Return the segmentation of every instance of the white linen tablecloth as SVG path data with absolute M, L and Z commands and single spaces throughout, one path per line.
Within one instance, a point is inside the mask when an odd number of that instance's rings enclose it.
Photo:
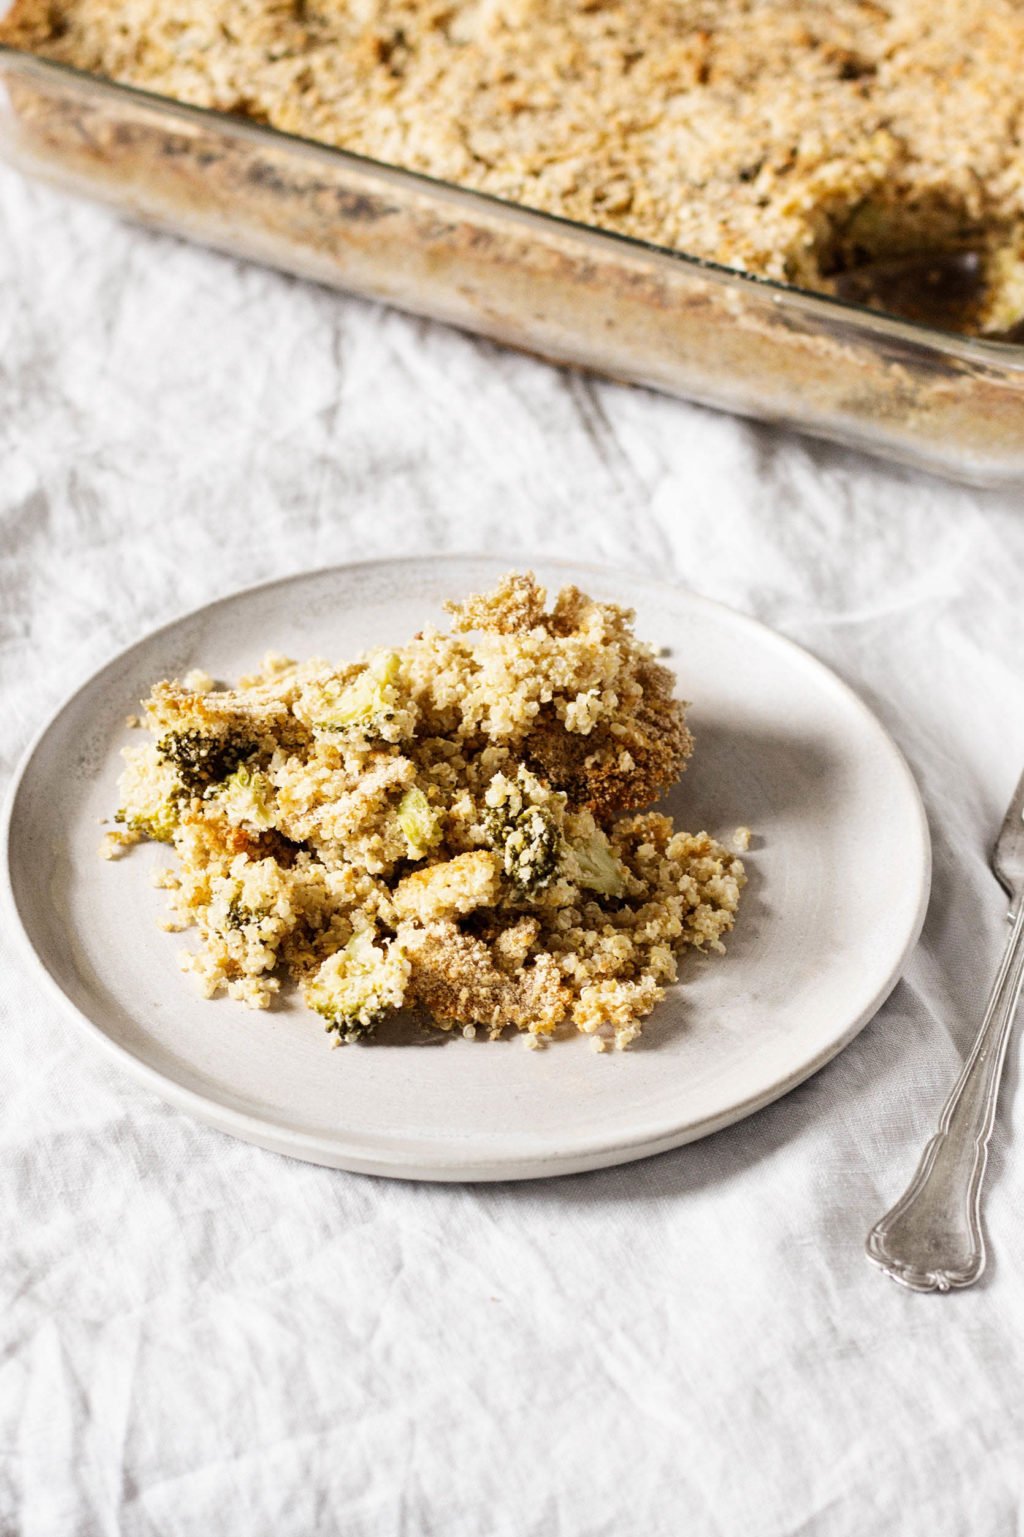
M 947 1298 L 905 1294 L 865 1263 L 864 1232 L 904 1184 L 972 1036 L 1005 933 L 1006 901 L 986 868 L 987 849 L 1024 760 L 1024 521 L 1020 494 L 970 492 L 644 392 L 576 377 L 450 331 L 138 230 L 2 172 L 0 187 L 0 764 L 6 780 L 30 737 L 73 684 L 156 622 L 261 578 L 373 554 L 482 549 L 519 561 L 543 552 L 653 569 L 774 624 L 834 667 L 877 711 L 908 757 L 926 799 L 935 851 L 934 893 L 923 939 L 890 1003 L 844 1054 L 785 1100 L 712 1139 L 624 1169 L 522 1186 L 435 1187 L 334 1173 L 264 1153 L 190 1122 L 103 1059 L 40 990 L 7 928 L 0 930 L 0 1533 L 31 1537 L 345 1533 L 345 1537 L 677 1537 L 708 1533 L 978 1536 L 1024 1531 L 1024 1114 L 1013 1047 L 993 1148 L 986 1212 L 993 1256 L 983 1285 Z

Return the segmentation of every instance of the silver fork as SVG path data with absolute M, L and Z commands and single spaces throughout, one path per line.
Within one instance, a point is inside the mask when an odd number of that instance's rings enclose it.
M 940 1117 L 938 1133 L 928 1142 L 912 1181 L 901 1198 L 871 1230 L 866 1244 L 868 1258 L 905 1286 L 917 1291 L 948 1290 L 972 1285 L 983 1272 L 987 1255 L 980 1220 L 980 1199 L 1001 1076 L 1012 1022 L 1024 983 L 1024 780 L 1021 776 L 993 852 L 992 869 L 1011 898 L 1011 933 L 970 1055 Z

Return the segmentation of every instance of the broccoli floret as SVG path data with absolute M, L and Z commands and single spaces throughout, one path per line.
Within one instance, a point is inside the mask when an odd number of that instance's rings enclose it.
M 560 860 L 560 836 L 550 816 L 538 806 L 530 805 L 504 826 L 502 856 L 505 873 L 523 895 L 532 895 L 547 885 L 557 870 Z
M 486 805 L 481 821 L 488 844 L 501 857 L 504 873 L 522 896 L 531 896 L 547 885 L 558 870 L 562 852 L 562 841 L 559 829 L 550 811 L 529 798 L 529 789 L 537 784 L 521 770 L 517 781 L 500 774 L 491 781 L 485 796 Z
M 271 829 L 274 821 L 273 800 L 273 786 L 268 776 L 244 763 L 215 788 L 218 800 L 232 822 L 243 822 L 261 830 Z M 207 793 L 214 793 L 212 788 Z
M 397 653 L 389 652 L 380 657 L 347 685 L 339 689 L 336 683 L 325 691 L 325 710 L 314 723 L 318 728 L 336 731 L 359 731 L 369 733 L 394 718 L 397 700 L 393 685 L 399 673 L 400 661 Z
M 243 761 L 251 757 L 258 749 L 254 742 L 227 736 L 208 736 L 192 728 L 168 733 L 157 742 L 157 754 L 172 766 L 186 796 L 201 796 L 213 785 L 227 779 Z
M 404 793 L 398 808 L 398 821 L 407 845 L 409 857 L 415 859 L 423 858 L 440 840 L 442 829 L 442 814 L 430 805 L 424 792 L 414 785 Z
M 356 932 L 346 945 L 323 963 L 305 990 L 305 999 L 308 1005 L 323 1016 L 329 1031 L 336 1031 L 342 1040 L 351 1041 L 370 1035 L 384 1016 L 402 1005 L 411 965 L 396 941 L 385 941 L 382 949 L 375 945 L 370 930 Z
M 611 897 L 622 897 L 626 892 L 626 876 L 622 865 L 614 853 L 604 832 L 597 828 L 592 835 L 570 845 L 567 858 L 568 874 L 578 886 Z
M 250 907 L 234 898 L 229 904 L 227 912 L 226 921 L 228 927 L 239 930 L 253 923 L 257 923 L 266 916 L 265 912 Z
M 169 844 L 173 842 L 173 835 L 178 822 L 176 809 L 173 804 L 165 803 L 156 806 L 150 813 L 131 813 L 122 809 L 115 812 L 114 821 L 149 839 Z
M 116 821 L 142 837 L 165 843 L 171 843 L 179 818 L 180 788 L 174 771 L 159 755 L 154 744 L 148 743 L 143 747 L 128 749 L 124 752 L 125 768 L 120 781 L 120 806 L 115 816 Z

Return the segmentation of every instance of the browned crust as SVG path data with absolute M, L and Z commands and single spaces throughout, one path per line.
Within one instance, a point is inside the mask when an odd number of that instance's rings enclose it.
M 509 1027 L 541 1034 L 550 1033 L 565 1017 L 572 1003 L 572 993 L 562 980 L 554 957 L 544 954 L 509 975 L 495 966 L 490 949 L 483 941 L 460 930 L 453 922 L 436 922 L 423 929 L 402 931 L 403 943 L 412 965 L 409 1001 L 427 1010 L 435 1020 L 448 1025 L 484 1026 L 496 1034 Z
M 545 613 L 545 592 L 532 572 L 518 573 L 513 572 L 501 580 L 493 592 L 459 601 L 446 602 L 444 607 L 452 617 L 451 630 L 456 633 L 478 630 L 508 635 L 523 633 L 541 625 L 551 629 L 549 618 Z
M 673 680 L 670 671 L 653 661 L 640 664 L 637 680 L 643 691 L 639 703 L 625 720 L 617 721 L 614 734 L 607 728 L 599 728 L 586 737 L 565 731 L 552 712 L 532 731 L 529 740 L 529 766 L 567 794 L 571 805 L 590 810 L 599 821 L 623 812 L 641 810 L 651 805 L 678 780 L 693 749 L 693 738 L 685 723 L 684 706 L 672 694 Z
M 32 51 L 45 46 L 52 38 L 52 28 L 49 23 L 49 0 L 15 0 L 6 15 L 0 18 L 0 44 Z

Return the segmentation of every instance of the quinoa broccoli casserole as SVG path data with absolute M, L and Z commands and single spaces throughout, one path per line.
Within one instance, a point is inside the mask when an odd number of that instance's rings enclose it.
M 289 981 L 341 1042 L 364 1038 L 400 1009 L 414 1008 L 441 1030 L 520 1032 L 532 1047 L 559 1033 L 582 1032 L 600 1049 L 630 1045 L 689 947 L 718 952 L 732 927 L 745 877 L 741 860 L 705 832 L 687 833 L 650 806 L 679 779 L 694 746 L 671 673 L 633 633 L 633 613 L 565 586 L 551 604 L 531 574 L 507 576 L 493 592 L 450 604 L 450 631 L 427 628 L 404 644 L 337 665 L 268 656 L 257 671 L 225 689 L 200 672 L 156 684 L 143 708 L 149 741 L 126 749 L 116 824 L 103 841 L 108 858 L 147 838 L 173 846 L 177 863 L 157 876 L 170 895 L 169 929 L 198 929 L 198 944 L 181 958 L 209 997 L 221 991 L 260 1009 Z
M 552 360 L 825 437 L 985 486 L 1024 478 L 1024 340 L 1024 158 L 1017 126 L 1024 99 L 1024 12 L 1008 0 L 909 0 L 771 3 L 767 0 L 565 0 L 359 0 L 174 0 L 17 0 L 0 26 L 0 156 L 27 173 L 111 205 L 127 217 L 348 292 L 366 295 Z
M 912 253 L 971 249 L 983 259 L 984 283 L 964 322 L 968 330 L 1005 331 L 1024 314 L 1024 154 L 1018 129 L 1024 102 L 1024 14 L 1017 0 L 615 0 L 127 0 L 17 0 L 0 29 L 0 42 L 195 106 L 226 112 L 451 183 L 738 269 L 828 293 L 843 270 Z

